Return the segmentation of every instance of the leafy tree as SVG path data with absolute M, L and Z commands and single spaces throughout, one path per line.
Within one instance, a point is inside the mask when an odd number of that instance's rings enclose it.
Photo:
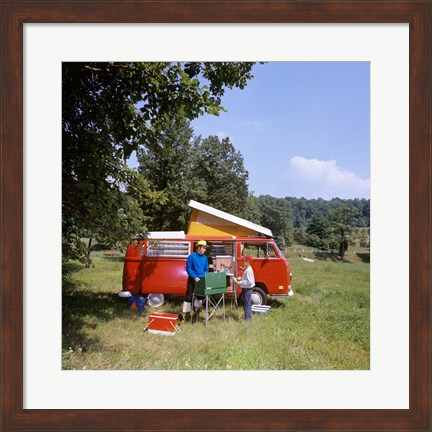
M 294 227 L 293 230 L 293 235 L 294 241 L 301 245 L 303 245 L 307 244 L 307 237 L 306 228 L 303 226 L 299 226 L 301 227 Z
M 249 197 L 248 186 L 248 173 L 244 166 L 243 158 L 240 152 L 236 150 L 228 137 L 221 140 L 216 136 L 211 136 L 202 140 L 200 136 L 194 144 L 193 150 L 195 155 L 194 168 L 194 175 L 205 189 L 203 200 L 206 204 L 222 210 L 243 218 L 250 209 L 247 205 Z
M 312 216 L 317 210 L 321 210 L 322 209 L 315 204 L 316 200 L 308 200 L 304 197 L 298 198 L 287 197 L 286 200 L 290 203 L 292 207 L 293 217 L 293 226 L 296 228 L 302 227 L 306 227 Z M 320 201 L 325 201 L 320 199 Z
M 327 217 L 325 217 L 322 213 L 316 212 L 312 217 L 308 226 L 306 230 L 308 237 L 308 245 L 322 249 L 327 250 L 329 246 L 330 230 L 330 225 Z
M 138 152 L 139 170 L 148 180 L 152 189 L 159 191 L 167 198 L 164 202 L 156 204 L 152 202 L 147 205 L 144 203 L 142 207 L 145 213 L 150 219 L 149 225 L 155 230 L 167 230 L 186 229 L 189 221 L 190 209 L 187 204 L 190 199 L 194 199 L 236 215 L 243 217 L 257 217 L 255 209 L 249 195 L 247 182 L 248 174 L 244 167 L 243 158 L 227 138 L 220 141 L 218 137 L 212 136 L 205 139 L 193 137 L 193 131 L 188 121 L 180 120 L 172 122 L 166 126 L 165 130 L 158 142 L 158 146 L 153 149 L 144 149 Z
M 361 229 L 359 235 L 359 243 L 360 247 L 369 248 L 369 237 L 368 233 L 366 229 Z
M 276 240 L 280 244 L 284 247 L 290 242 L 290 229 L 292 225 L 292 209 L 290 203 L 286 200 L 282 198 L 275 198 L 268 195 L 264 195 L 259 197 L 258 201 L 259 203 L 261 215 L 261 225 L 271 229 Z
M 120 240 L 129 238 L 133 233 L 146 231 L 146 220 L 136 197 L 155 203 L 164 199 L 163 195 L 151 189 L 151 183 L 139 173 L 132 172 L 125 163 L 133 152 L 142 147 L 156 150 L 168 120 L 195 118 L 205 113 L 217 115 L 222 111 L 221 100 L 226 88 L 244 88 L 252 75 L 252 63 L 230 62 L 142 63 L 75 63 L 63 62 L 62 67 L 62 207 L 63 259 L 85 258 L 85 249 L 81 243 L 81 238 L 89 233 L 112 244 Z
M 348 245 L 349 237 L 352 231 L 355 221 L 359 214 L 359 210 L 357 208 L 348 206 L 347 204 L 342 204 L 330 210 L 329 216 L 334 237 L 333 244 L 334 247 L 334 242 L 336 241 L 341 259 L 343 260 L 346 252 L 348 249 Z
M 260 225 L 261 223 L 262 216 L 259 205 L 258 198 L 251 193 L 250 193 L 247 199 L 245 209 L 243 214 L 243 218 L 249 221 L 257 224 Z
M 190 198 L 198 198 L 200 195 L 193 172 L 193 165 L 194 158 L 192 145 L 193 137 L 193 132 L 189 121 L 175 119 L 166 126 L 159 139 L 157 145 L 151 148 L 142 148 L 137 153 L 137 159 L 139 163 L 138 171 L 147 179 L 150 188 L 161 193 L 164 199 L 156 203 L 148 200 L 140 201 L 142 209 L 149 219 L 148 225 L 154 230 L 171 230 L 186 229 L 190 212 L 187 203 Z

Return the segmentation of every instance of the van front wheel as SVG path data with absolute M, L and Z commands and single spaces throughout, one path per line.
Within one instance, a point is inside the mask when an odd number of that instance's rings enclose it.
M 251 301 L 252 305 L 266 305 L 268 299 L 267 295 L 263 289 L 259 287 L 255 286 L 253 289 L 251 297 Z

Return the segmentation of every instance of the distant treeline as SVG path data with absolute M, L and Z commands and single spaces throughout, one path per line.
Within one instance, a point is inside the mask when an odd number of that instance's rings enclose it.
M 311 199 L 287 197 L 288 198 L 284 198 L 290 202 L 293 210 L 293 227 L 307 227 L 313 216 L 318 213 L 324 216 L 328 216 L 331 209 L 333 209 L 345 203 L 348 207 L 358 209 L 359 214 L 353 223 L 355 227 L 370 227 L 370 199 L 346 199 L 334 198 L 331 200 L 325 200 L 321 198 L 315 199 Z
M 298 198 L 291 197 L 281 198 L 275 198 L 268 195 L 262 195 L 258 197 L 251 197 L 252 203 L 249 208 L 258 207 L 259 219 L 253 220 L 257 223 L 271 229 L 279 245 L 285 247 L 297 243 L 314 247 L 324 250 L 335 250 L 343 257 L 349 246 L 354 245 L 364 248 L 369 248 L 370 204 L 370 200 L 364 199 L 345 199 L 335 198 L 331 200 Z

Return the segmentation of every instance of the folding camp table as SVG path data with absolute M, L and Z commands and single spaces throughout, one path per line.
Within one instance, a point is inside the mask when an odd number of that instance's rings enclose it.
M 225 295 L 227 286 L 226 285 L 226 272 L 210 272 L 205 274 L 205 277 L 198 282 L 193 296 L 204 297 L 206 312 L 205 325 L 207 326 L 209 320 L 215 313 L 217 310 L 222 315 L 225 322 Z

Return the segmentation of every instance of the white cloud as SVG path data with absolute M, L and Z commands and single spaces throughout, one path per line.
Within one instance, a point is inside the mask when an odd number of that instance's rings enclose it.
M 338 166 L 336 160 L 330 160 L 326 161 L 315 159 L 309 159 L 299 156 L 295 156 L 290 159 L 289 165 L 288 176 L 292 188 L 296 190 L 295 196 L 303 196 L 307 198 L 318 198 L 329 199 L 337 197 L 345 199 L 354 198 L 370 198 L 370 179 L 363 179 L 354 173 Z

